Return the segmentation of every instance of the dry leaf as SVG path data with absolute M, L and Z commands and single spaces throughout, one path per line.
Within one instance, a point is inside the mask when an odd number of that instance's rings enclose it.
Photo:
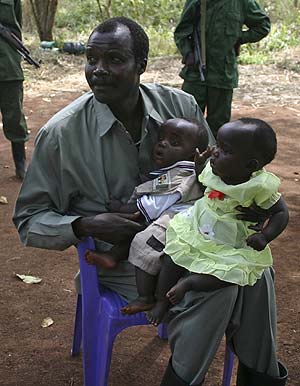
M 52 318 L 50 317 L 48 317 L 44 319 L 43 320 L 41 324 L 41 327 L 45 328 L 51 326 L 54 322 Z
M 2 205 L 8 204 L 8 201 L 6 197 L 4 196 L 0 196 L 0 204 L 4 204 Z
M 41 282 L 42 280 L 41 278 L 27 275 L 16 274 L 17 277 L 21 279 L 24 283 L 29 284 L 37 284 Z

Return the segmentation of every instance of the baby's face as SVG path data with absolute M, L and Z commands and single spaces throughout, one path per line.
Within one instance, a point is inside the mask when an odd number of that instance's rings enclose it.
M 254 150 L 253 152 L 253 131 L 248 128 L 238 120 L 234 122 L 231 122 L 224 125 L 219 129 L 217 137 L 217 145 L 213 151 L 212 154 L 210 163 L 214 174 L 218 175 L 225 183 L 232 185 L 239 184 L 248 181 L 253 171 L 253 163 L 249 162 L 253 159 Z
M 154 146 L 153 157 L 155 163 L 158 168 L 168 167 L 179 161 L 186 160 L 193 160 L 194 155 L 197 142 L 197 134 L 198 130 L 195 124 L 189 122 L 182 119 L 170 119 L 163 124 L 160 129 L 159 138 L 158 143 Z

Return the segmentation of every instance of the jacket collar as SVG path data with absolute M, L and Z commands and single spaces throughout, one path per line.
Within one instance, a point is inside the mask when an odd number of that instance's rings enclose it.
M 121 124 L 111 111 L 108 105 L 98 102 L 93 95 L 93 103 L 97 121 L 98 123 L 99 132 L 101 137 L 105 135 L 112 127 L 116 122 Z M 142 98 L 144 115 L 143 124 L 143 128 L 142 132 L 146 132 L 146 126 L 150 117 L 156 121 L 161 124 L 164 120 L 162 118 L 155 108 L 152 101 L 144 90 L 141 84 L 139 90 Z

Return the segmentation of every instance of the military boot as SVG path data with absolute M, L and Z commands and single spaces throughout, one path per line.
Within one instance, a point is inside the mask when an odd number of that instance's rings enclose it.
M 181 379 L 175 372 L 173 368 L 171 362 L 171 358 L 170 360 L 164 375 L 160 386 L 190 386 L 190 385 Z M 203 380 L 202 382 L 194 386 L 200 386 L 203 384 Z
M 279 361 L 278 363 L 280 375 L 277 377 L 273 377 L 266 374 L 257 372 L 254 370 L 247 367 L 243 363 L 239 362 L 237 374 L 237 386 L 283 386 L 287 383 L 288 374 L 287 370 Z
M 25 143 L 23 142 L 13 142 L 11 143 L 12 147 L 12 152 L 13 158 L 15 165 L 15 169 L 16 177 L 21 180 L 23 180 L 26 172 L 26 160 L 25 147 Z

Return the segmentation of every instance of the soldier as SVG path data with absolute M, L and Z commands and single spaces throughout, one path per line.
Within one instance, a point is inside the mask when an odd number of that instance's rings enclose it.
M 23 105 L 23 83 L 24 77 L 20 62 L 22 57 L 0 36 L 0 107 L 2 118 L 4 135 L 11 143 L 16 175 L 18 179 L 23 180 L 26 171 L 25 160 L 25 143 L 28 139 L 28 132 L 22 105 Z M 21 7 L 21 0 L 0 0 L 0 21 L 3 25 L 11 30 L 17 37 L 21 39 L 22 14 Z
M 184 65 L 179 75 L 184 79 L 182 89 L 194 96 L 203 112 L 206 108 L 206 119 L 215 137 L 219 128 L 230 120 L 233 89 L 238 86 L 237 56 L 239 55 L 240 45 L 251 42 L 257 42 L 266 36 L 270 30 L 270 19 L 255 0 L 234 0 L 230 1 L 218 0 L 187 0 L 184 7 L 181 17 L 174 34 L 175 42 L 182 56 Z M 200 80 L 199 67 L 195 61 L 193 31 L 198 31 L 200 50 L 201 49 L 205 81 Z M 243 30 L 243 25 L 247 26 L 248 30 Z

